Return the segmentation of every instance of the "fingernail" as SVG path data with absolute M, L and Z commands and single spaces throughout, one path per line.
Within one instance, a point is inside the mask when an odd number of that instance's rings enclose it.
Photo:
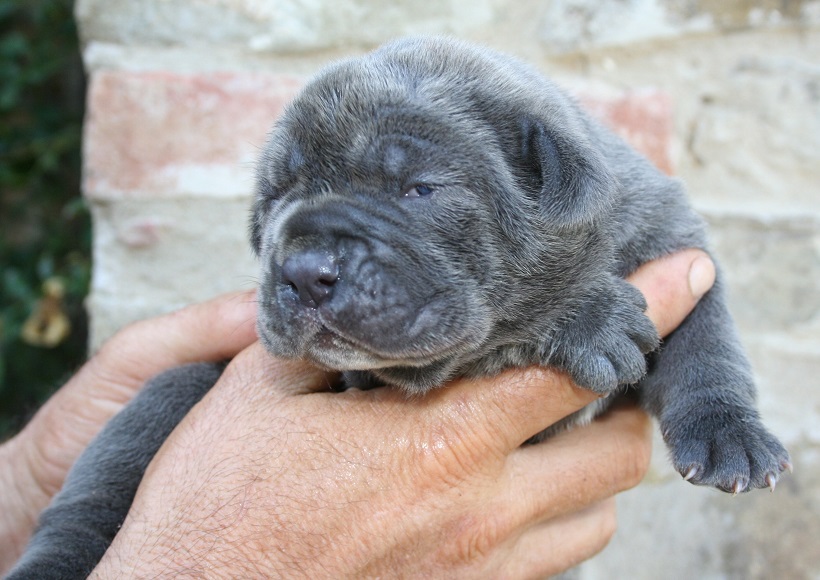
M 689 272 L 689 286 L 691 294 L 698 300 L 711 288 L 714 283 L 716 274 L 713 262 L 708 258 L 704 256 L 700 256 L 692 262 Z

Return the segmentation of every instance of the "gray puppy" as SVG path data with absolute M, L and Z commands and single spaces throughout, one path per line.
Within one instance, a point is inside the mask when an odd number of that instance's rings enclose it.
M 706 246 L 703 222 L 688 205 L 681 187 L 578 109 L 574 102 L 535 71 L 505 56 L 448 39 L 426 38 L 394 42 L 369 55 L 330 66 L 309 84 L 278 121 L 260 160 L 250 236 L 262 263 L 258 333 L 273 355 L 305 358 L 325 368 L 344 370 L 345 388 L 392 385 L 418 395 L 456 376 L 492 375 L 510 366 L 551 365 L 566 370 L 576 383 L 603 395 L 614 395 L 625 385 L 636 385 L 643 406 L 658 418 L 676 469 L 691 482 L 735 493 L 773 485 L 790 460 L 782 445 L 762 426 L 755 408 L 753 379 L 724 302 L 721 276 L 682 325 L 660 346 L 640 293 L 623 279 L 640 264 L 683 248 Z M 153 380 L 106 428 L 79 459 L 63 489 L 43 515 L 38 531 L 11 578 L 83 578 L 99 560 L 122 522 L 147 464 L 168 433 L 219 377 L 221 367 L 203 364 L 176 369 Z M 562 426 L 589 419 L 613 401 L 611 396 L 565 420 Z

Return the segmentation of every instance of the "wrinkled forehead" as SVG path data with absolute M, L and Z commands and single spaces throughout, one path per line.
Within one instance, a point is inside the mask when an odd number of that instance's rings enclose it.
M 357 84 L 352 83 L 331 85 L 328 81 L 310 86 L 292 103 L 277 128 L 278 134 L 272 145 L 280 150 L 273 156 L 281 161 L 274 169 L 291 173 L 306 169 L 314 173 L 323 169 L 352 172 L 363 178 L 377 174 L 399 179 L 408 173 L 420 171 L 424 167 L 436 166 L 441 170 L 452 168 L 459 163 L 469 163 L 466 155 L 478 131 L 475 122 L 454 106 L 433 102 L 423 94 L 413 91 L 413 87 L 386 83 L 378 84 L 359 78 Z

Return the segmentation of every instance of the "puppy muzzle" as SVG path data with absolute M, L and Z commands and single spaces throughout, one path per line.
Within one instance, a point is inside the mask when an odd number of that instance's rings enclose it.
M 465 306 L 464 288 L 448 283 L 450 265 L 437 263 L 424 235 L 415 231 L 408 217 L 381 209 L 362 207 L 359 203 L 336 199 L 299 203 L 301 207 L 285 209 L 286 219 L 275 226 L 279 238 L 271 242 L 272 251 L 260 293 L 260 333 L 271 351 L 282 356 L 305 357 L 323 365 L 338 369 L 367 369 L 399 364 L 417 366 L 427 364 L 462 344 L 466 335 L 476 335 L 463 321 Z

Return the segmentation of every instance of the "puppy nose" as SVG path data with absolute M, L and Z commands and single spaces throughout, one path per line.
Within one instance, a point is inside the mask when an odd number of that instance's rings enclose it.
M 333 293 L 333 288 L 339 277 L 339 270 L 334 256 L 326 253 L 307 251 L 288 257 L 284 262 L 282 268 L 282 277 L 283 283 L 289 286 L 299 297 L 301 303 L 307 307 L 316 308 L 331 298 Z

